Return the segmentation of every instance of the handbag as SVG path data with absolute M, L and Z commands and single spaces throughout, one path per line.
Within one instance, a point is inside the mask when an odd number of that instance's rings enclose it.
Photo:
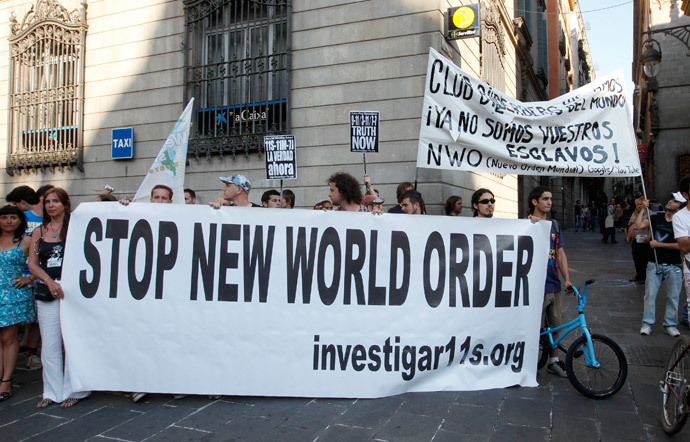
M 54 296 L 50 292 L 47 285 L 43 283 L 39 282 L 35 286 L 33 291 L 35 299 L 40 301 L 47 302 L 51 302 L 55 300 Z

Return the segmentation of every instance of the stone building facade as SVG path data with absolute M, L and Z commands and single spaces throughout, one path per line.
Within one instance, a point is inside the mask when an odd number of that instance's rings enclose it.
M 279 182 L 267 180 L 260 141 L 265 134 L 293 133 L 297 142 L 298 179 L 283 182 L 296 193 L 296 207 L 308 208 L 327 197 L 326 179 L 340 169 L 361 178 L 364 172 L 362 156 L 349 151 L 348 115 L 351 110 L 379 110 L 381 118 L 380 153 L 366 156 L 367 171 L 387 203 L 395 204 L 395 188 L 400 181 L 416 181 L 431 214 L 442 214 L 444 201 L 451 195 L 462 194 L 468 215 L 471 192 L 478 187 L 492 188 L 498 199 L 496 214 L 500 217 L 521 217 L 518 199 L 518 178 L 514 175 L 484 174 L 416 169 L 416 152 L 429 47 L 435 48 L 471 74 L 511 96 L 530 101 L 543 98 L 548 83 L 539 51 L 537 20 L 520 20 L 524 9 L 545 7 L 545 1 L 481 1 L 481 37 L 448 41 L 444 36 L 446 9 L 477 2 L 450 0 L 262 0 L 61 0 L 7 0 L 0 3 L 0 89 L 0 98 L 11 105 L 0 113 L 0 164 L 6 171 L 0 180 L 0 193 L 22 183 L 36 187 L 48 183 L 65 187 L 77 202 L 93 200 L 106 183 L 116 188 L 115 195 L 132 197 L 189 98 L 196 98 L 185 185 L 196 190 L 202 203 L 220 196 L 219 174 L 244 173 L 254 184 L 249 200 L 258 203 L 263 190 L 279 187 Z M 570 67 L 563 74 L 578 87 L 577 41 L 586 39 L 577 19 L 562 26 Z M 134 128 L 134 158 L 111 159 L 112 129 L 124 127 Z M 46 23 L 59 23 L 60 36 L 46 34 Z M 576 1 L 563 1 L 569 12 L 580 11 Z
M 635 4 L 633 77 L 636 86 L 635 95 L 634 123 L 642 158 L 646 166 L 646 181 L 647 193 L 650 198 L 659 198 L 663 205 L 670 192 L 676 191 L 679 179 L 690 173 L 690 123 L 687 118 L 690 107 L 690 18 L 683 13 L 682 7 L 689 8 L 682 0 L 637 0 Z M 661 54 L 661 60 L 658 66 L 658 74 L 654 77 L 644 73 L 642 58 L 645 48 L 653 43 Z

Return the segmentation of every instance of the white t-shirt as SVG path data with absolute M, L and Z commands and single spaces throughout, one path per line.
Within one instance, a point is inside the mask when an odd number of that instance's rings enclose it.
M 672 221 L 674 233 L 675 238 L 686 237 L 690 237 L 690 211 L 686 207 L 680 210 L 673 216 Z M 685 254 L 685 259 L 690 261 L 690 253 Z

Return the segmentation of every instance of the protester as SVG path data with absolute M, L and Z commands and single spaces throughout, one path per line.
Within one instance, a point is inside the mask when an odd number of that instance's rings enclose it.
M 410 190 L 413 190 L 414 188 L 413 184 L 405 181 L 400 183 L 397 187 L 396 192 L 396 199 L 398 203 L 397 205 L 389 209 L 387 213 L 403 213 L 402 208 L 400 204 L 402 196 L 404 193 Z
M 281 202 L 280 194 L 277 190 L 273 189 L 269 189 L 262 194 L 261 201 L 263 208 L 280 208 Z
M 15 204 L 18 208 L 24 212 L 27 222 L 26 236 L 29 238 L 33 231 L 36 227 L 40 226 L 43 221 L 43 198 L 46 192 L 55 187 L 51 184 L 47 184 L 34 191 L 30 186 L 19 186 L 12 190 L 6 197 L 7 201 Z M 25 364 L 28 369 L 34 370 L 42 367 L 40 358 L 38 355 L 38 349 L 40 341 L 40 331 L 36 317 L 24 324 L 24 333 L 22 339 L 19 344 L 20 353 L 26 352 L 26 360 Z M 30 276 L 28 265 L 25 265 L 23 276 Z M 33 298 L 33 293 L 36 283 L 32 283 L 30 287 Z M 36 311 L 35 301 L 34 299 L 34 308 Z
M 594 232 L 594 231 L 598 230 L 599 227 L 598 212 L 596 205 L 594 202 L 590 202 L 589 206 L 590 216 L 589 230 Z
M 683 318 L 687 323 L 688 319 L 688 308 L 690 305 L 690 217 L 690 205 L 686 205 L 684 209 L 679 210 L 673 217 L 672 222 L 673 223 L 674 235 L 679 245 L 681 251 L 684 255 L 683 264 L 683 279 L 686 296 L 686 302 L 683 311 Z M 679 183 L 680 193 L 683 198 L 690 201 L 690 175 L 685 175 Z
M 329 177 L 327 181 L 329 185 L 329 197 L 333 205 L 338 207 L 340 211 L 346 211 L 353 212 L 366 211 L 365 207 L 361 205 L 362 195 L 359 184 L 353 176 L 344 172 L 337 172 Z
M 235 207 L 263 207 L 261 206 L 250 202 L 248 196 L 251 189 L 251 183 L 244 175 L 238 174 L 237 174 L 226 177 L 219 177 L 219 180 L 225 184 L 222 197 L 213 202 L 209 203 L 214 209 L 220 209 L 221 206 L 226 205 L 231 205 Z
M 679 297 L 682 287 L 682 276 L 680 248 L 674 236 L 672 218 L 687 202 L 680 192 L 671 193 L 671 197 L 665 207 L 666 212 L 654 215 L 651 220 L 651 226 L 654 237 L 652 241 L 649 227 L 647 231 L 647 241 L 656 254 L 648 254 L 648 262 L 646 268 L 646 277 L 644 303 L 644 310 L 640 335 L 650 335 L 655 321 L 655 308 L 657 295 L 662 281 L 665 281 L 666 296 L 667 300 L 663 325 L 666 333 L 673 337 L 681 335 L 676 327 L 678 322 L 678 305 Z M 649 200 L 640 200 L 641 213 L 645 213 L 649 205 Z
M 320 210 L 331 211 L 333 210 L 333 206 L 330 200 L 325 200 L 318 203 L 314 206 L 314 210 Z
M 485 188 L 481 188 L 474 192 L 471 198 L 471 203 L 474 217 L 483 218 L 493 218 L 495 200 L 493 192 Z
M 117 202 L 117 198 L 113 195 L 110 193 L 103 193 L 98 195 L 97 194 L 96 202 Z
M 81 398 L 88 396 L 90 392 L 73 392 L 68 367 L 63 364 L 62 339 L 60 320 L 60 304 L 64 294 L 60 281 L 71 206 L 69 195 L 62 188 L 54 188 L 47 191 L 43 200 L 43 224 L 34 230 L 29 255 L 29 269 L 39 282 L 36 288 L 39 324 L 43 341 L 41 356 L 43 368 L 43 399 L 36 404 L 37 408 L 44 408 L 53 403 L 60 402 L 66 408 L 77 404 Z
M 381 214 L 382 212 L 382 205 L 385 201 L 385 199 L 379 197 L 374 195 L 367 194 L 362 198 L 362 203 L 370 213 Z
M 580 200 L 578 199 L 575 204 L 574 209 L 574 213 L 575 231 L 577 232 L 580 227 L 581 229 L 582 215 L 582 206 Z
M 196 194 L 194 190 L 190 188 L 185 188 L 184 190 L 185 204 L 196 204 L 197 200 Z
M 289 189 L 285 189 L 282 193 L 282 202 L 281 206 L 282 208 L 293 209 L 295 204 L 295 195 L 293 191 Z
M 363 180 L 365 187 L 366 191 L 366 195 L 371 195 L 376 197 L 380 196 L 378 192 L 378 190 L 374 189 L 372 185 L 370 176 L 366 173 L 363 178 Z
M 462 211 L 462 197 L 454 195 L 448 198 L 445 203 L 445 211 L 446 215 L 451 216 L 460 216 Z
M 558 222 L 552 219 L 550 234 L 550 246 L 547 267 L 544 299 L 542 311 L 542 322 L 553 328 L 562 325 L 562 288 L 559 273 L 563 276 L 566 292 L 571 292 L 572 284 L 569 279 L 569 271 L 567 258 L 564 248 L 564 243 L 562 235 L 562 230 Z M 530 211 L 529 219 L 533 222 L 544 221 L 551 211 L 552 203 L 552 193 L 547 188 L 539 186 L 531 191 L 528 198 Z M 558 348 L 549 350 L 550 356 L 547 369 L 550 373 L 563 377 L 567 377 L 564 363 L 558 359 Z M 556 332 L 553 336 L 555 340 L 560 333 Z
M 616 244 L 615 235 L 616 232 L 615 227 L 615 216 L 616 204 L 615 199 L 612 198 L 606 210 L 606 216 L 604 220 L 604 235 L 602 239 L 603 243 L 608 243 L 608 238 L 611 237 L 611 244 Z
M 425 204 L 423 200 L 422 195 L 418 192 L 414 190 L 409 190 L 402 195 L 400 204 L 404 213 L 409 214 L 419 215 L 426 214 Z
M 635 268 L 635 275 L 628 281 L 638 283 L 644 283 L 647 274 L 648 260 L 650 253 L 653 255 L 649 243 L 650 238 L 649 233 L 649 220 L 648 207 L 649 201 L 645 201 L 640 198 L 635 199 L 636 210 L 629 220 L 626 238 L 626 242 L 631 243 L 631 251 Z
M 26 218 L 18 206 L 6 205 L 0 209 L 0 360 L 0 402 L 7 400 L 12 396 L 12 379 L 19 352 L 18 331 L 21 323 L 35 319 L 35 314 L 31 290 L 29 286 L 34 278 L 30 276 L 22 276 L 29 250 L 30 240 L 24 237 L 27 226 Z
M 582 231 L 585 232 L 589 230 L 590 220 L 591 215 L 589 207 L 587 205 L 583 205 L 582 210 L 582 221 L 581 223 L 582 227 Z

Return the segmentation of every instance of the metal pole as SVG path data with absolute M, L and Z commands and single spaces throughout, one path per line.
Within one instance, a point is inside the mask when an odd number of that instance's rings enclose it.
M 280 208 L 283 208 L 283 179 L 281 179 L 280 182 Z
M 654 238 L 653 233 L 651 217 L 649 210 L 649 207 L 646 208 L 648 217 L 650 234 L 652 239 Z M 656 269 L 656 274 L 661 274 L 659 267 L 658 258 L 657 254 L 656 249 L 652 248 L 654 254 Z M 643 194 L 644 200 L 648 201 L 646 190 L 644 183 L 644 180 L 642 174 L 640 176 Z
M 365 152 L 364 154 L 363 152 L 363 160 L 364 172 L 365 176 L 367 173 L 366 156 Z

